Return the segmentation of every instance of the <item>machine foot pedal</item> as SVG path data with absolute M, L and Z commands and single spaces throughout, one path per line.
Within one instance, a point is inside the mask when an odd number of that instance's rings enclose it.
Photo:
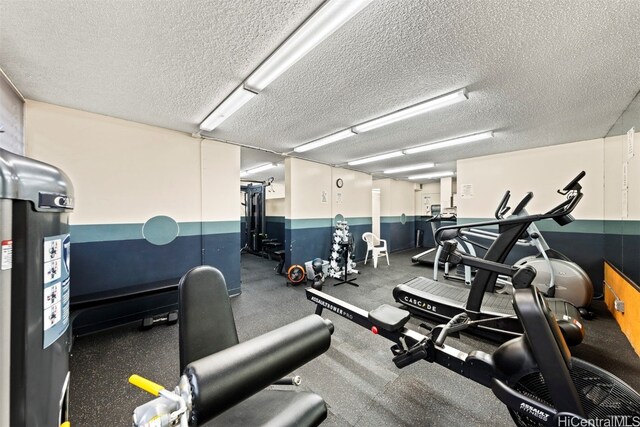
M 399 346 L 395 345 L 391 347 L 391 351 L 396 355 L 392 359 L 395 365 L 399 368 L 403 368 L 409 365 L 418 361 L 426 359 L 428 354 L 424 341 L 415 345 L 407 350 L 401 349 Z

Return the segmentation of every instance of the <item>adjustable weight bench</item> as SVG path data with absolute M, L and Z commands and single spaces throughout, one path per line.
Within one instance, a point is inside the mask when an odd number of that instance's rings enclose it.
M 332 326 L 318 316 L 311 316 L 240 345 L 224 277 L 220 271 L 212 267 L 202 266 L 190 270 L 181 280 L 179 286 L 179 333 L 180 371 L 199 380 L 196 400 L 232 402 L 237 400 L 241 402 L 213 418 L 213 424 L 223 426 L 317 426 L 327 417 L 327 409 L 324 400 L 316 394 L 310 392 L 287 390 L 263 389 L 274 382 L 273 374 L 274 368 L 268 365 L 268 358 L 274 358 L 274 347 L 281 357 L 281 366 L 300 358 L 310 360 L 329 347 Z M 191 417 L 206 420 L 215 410 L 217 404 L 195 410 Z M 211 367 L 207 360 L 212 356 L 223 361 L 218 360 L 211 376 Z M 250 343 L 261 340 L 268 343 L 268 347 Z M 241 383 L 251 383 L 249 387 L 232 386 Z M 220 363 L 229 365 L 229 371 L 220 368 Z M 252 395 L 251 387 L 263 390 Z M 241 359 L 247 359 L 247 363 L 238 364 Z M 284 368 L 282 375 L 290 373 Z M 247 354 L 246 349 L 250 350 L 255 354 Z M 295 369 L 302 363 L 290 367 Z

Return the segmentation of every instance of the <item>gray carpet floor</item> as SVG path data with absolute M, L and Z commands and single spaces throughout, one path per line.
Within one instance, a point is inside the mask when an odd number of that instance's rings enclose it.
M 329 408 L 329 415 L 323 426 L 491 426 L 514 425 L 507 411 L 490 391 L 440 366 L 420 361 L 400 371 L 391 361 L 390 342 L 332 313 L 324 314 L 334 322 L 335 328 L 331 347 L 326 353 L 295 372 L 304 379 L 300 389 L 314 391 L 324 398 Z M 129 375 L 136 373 L 172 388 L 178 381 L 178 326 L 159 325 L 148 331 L 141 331 L 136 324 L 75 339 L 71 360 L 71 420 L 74 426 L 131 426 L 131 413 L 135 407 L 149 400 L 150 396 L 128 384 Z M 273 273 L 275 263 L 252 255 L 242 255 L 242 294 L 231 299 L 240 339 L 246 340 L 313 313 L 316 306 L 306 300 L 303 287 L 286 287 L 284 278 Z M 587 336 L 584 343 L 572 349 L 573 355 L 603 367 L 629 383 L 635 390 L 640 390 L 640 360 L 600 300 L 594 302 L 597 319 L 586 322 Z M 333 279 L 327 281 L 323 291 L 368 310 L 393 301 L 391 293 L 394 286 L 417 276 L 431 276 L 431 269 L 411 264 L 410 258 L 417 250 L 390 254 L 390 267 L 382 260 L 377 269 L 359 262 L 358 288 L 347 285 L 332 287 Z M 498 345 L 494 343 L 463 335 L 460 339 L 448 338 L 447 343 L 466 352 L 476 349 L 491 353 Z

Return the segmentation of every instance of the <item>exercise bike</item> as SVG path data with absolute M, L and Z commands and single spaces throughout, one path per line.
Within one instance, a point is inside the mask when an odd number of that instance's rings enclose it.
M 457 315 L 446 324 L 435 327 L 427 336 L 407 328 L 410 312 L 385 304 L 369 312 L 315 289 L 306 289 L 307 298 L 316 305 L 316 314 L 321 315 L 325 308 L 393 342 L 391 349 L 395 365 L 400 369 L 422 360 L 440 365 L 492 390 L 495 396 L 506 405 L 517 426 L 630 425 L 640 419 L 640 395 L 623 381 L 603 369 L 572 356 L 555 319 L 540 291 L 531 284 L 535 276 L 535 269 L 528 265 L 517 267 L 489 261 L 463 254 L 457 250 L 455 241 L 444 242 L 442 260 L 455 265 L 459 264 L 471 266 L 493 273 L 504 274 L 527 286 L 515 290 L 512 303 L 524 331 L 523 335 L 504 343 L 492 354 L 476 351 L 465 353 L 445 344 L 446 337 L 453 333 L 463 330 L 483 320 L 471 320 L 465 312 Z M 604 421 L 610 424 L 591 424 Z

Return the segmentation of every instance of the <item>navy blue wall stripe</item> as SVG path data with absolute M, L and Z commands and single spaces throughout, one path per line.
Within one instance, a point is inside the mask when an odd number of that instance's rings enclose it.
M 302 265 L 307 261 L 317 258 L 328 260 L 331 253 L 332 240 L 334 231 L 333 219 L 307 219 L 297 220 L 285 219 L 284 238 L 285 246 L 285 263 L 287 267 L 294 264 Z M 349 225 L 349 230 L 353 237 L 356 256 L 355 261 L 363 261 L 366 253 L 366 244 L 362 239 L 362 234 L 371 230 L 371 218 L 347 218 Z
M 266 216 L 266 231 L 268 238 L 274 238 L 283 243 L 285 239 L 285 221 L 283 216 Z
M 616 268 L 636 284 L 640 286 L 640 221 L 620 220 L 605 221 L 604 228 L 605 233 L 604 240 L 604 249 L 605 259 Z
M 223 234 L 210 234 L 204 236 L 204 265 L 210 265 L 219 269 L 223 274 L 225 278 L 228 291 L 232 295 L 240 293 L 241 276 L 240 255 L 240 233 L 225 233 Z
M 381 229 L 381 238 L 386 240 L 390 252 L 393 252 L 405 250 L 416 247 L 415 246 L 416 224 L 412 217 L 407 217 L 407 221 L 403 225 L 399 220 L 394 222 L 382 221 L 380 225 Z
M 130 240 L 78 243 L 72 245 L 73 260 L 71 264 L 71 272 L 73 283 L 71 289 L 72 297 L 106 291 L 113 291 L 132 286 L 180 277 L 188 270 L 202 263 L 202 242 L 200 236 L 188 236 L 177 238 L 169 244 L 160 246 L 154 245 L 144 240 Z M 230 293 L 238 293 L 240 289 L 240 233 L 228 233 L 204 236 L 204 264 L 211 265 L 221 270 L 225 277 Z
M 292 229 L 285 229 L 285 262 L 287 266 L 296 264 L 303 265 L 307 261 L 317 258 L 328 259 L 330 252 L 330 247 L 332 235 L 332 229 L 328 227 L 320 228 Z
M 179 278 L 189 269 L 204 263 L 220 269 L 224 274 L 230 294 L 240 293 L 240 252 L 241 244 L 240 221 L 223 221 L 200 223 L 180 223 L 180 235 L 166 245 L 155 245 L 142 238 L 141 224 L 71 225 L 73 259 L 71 266 L 73 284 L 71 288 L 72 297 L 122 289 L 138 285 Z
M 109 241 L 127 240 L 144 239 L 142 231 L 144 224 L 138 223 L 128 223 L 126 224 L 83 224 L 70 226 L 72 243 L 79 243 Z M 233 221 L 182 222 L 178 224 L 179 228 L 179 236 L 192 236 L 204 234 L 216 234 L 240 232 L 240 222 L 236 220 Z
M 239 247 L 244 248 L 247 244 L 247 240 L 246 227 L 247 223 L 246 221 L 246 217 L 241 217 L 240 224 L 241 246 Z

